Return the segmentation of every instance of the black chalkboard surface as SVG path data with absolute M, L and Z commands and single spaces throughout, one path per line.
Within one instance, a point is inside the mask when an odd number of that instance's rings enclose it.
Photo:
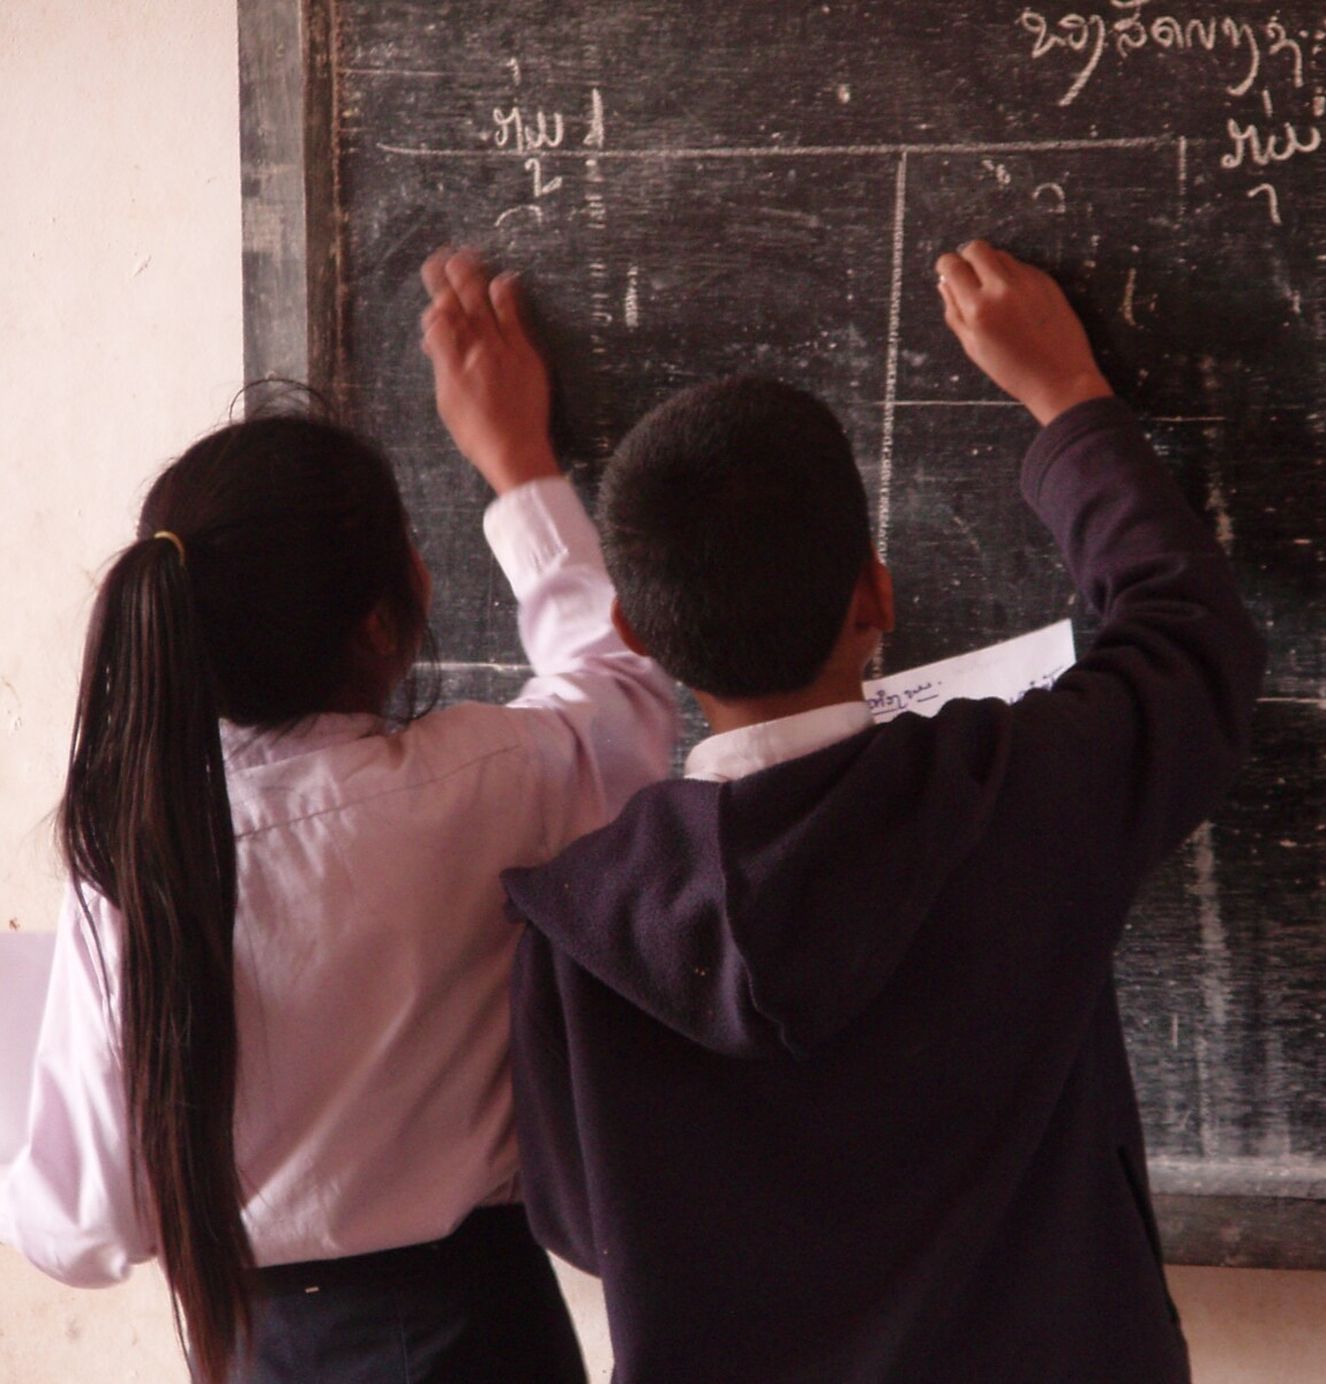
M 1325 641 L 1319 583 L 1326 547 L 1326 10 L 1302 0 L 1212 6 L 1157 0 L 865 3 L 530 0 L 241 0 L 247 371 L 312 377 L 392 452 L 438 583 L 436 618 L 450 693 L 488 698 L 510 693 L 524 675 L 509 598 L 479 537 L 484 485 L 454 459 L 434 417 L 417 340 L 418 264 L 437 243 L 468 243 L 525 272 L 557 370 L 563 450 L 585 490 L 624 427 L 675 386 L 735 369 L 773 372 L 820 392 L 847 424 L 901 598 L 894 667 L 934 660 L 1080 612 L 1055 553 L 1016 496 L 1016 465 L 1033 425 L 968 366 L 943 327 L 930 267 L 938 252 L 979 233 L 1053 269 L 1080 306 L 1111 380 L 1145 417 L 1158 448 L 1235 562 L 1273 648 L 1252 763 L 1226 806 L 1153 881 L 1136 910 L 1117 964 L 1168 1254 L 1180 1262 L 1326 1267 Z

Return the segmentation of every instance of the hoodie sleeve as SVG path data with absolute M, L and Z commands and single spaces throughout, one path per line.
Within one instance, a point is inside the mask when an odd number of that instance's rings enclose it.
M 1215 540 L 1188 505 L 1128 409 L 1115 399 L 1099 399 L 1073 407 L 1041 431 L 1023 462 L 1024 495 L 1054 537 L 1078 589 L 1104 621 L 1085 656 L 1050 691 L 1030 694 L 1013 709 L 1021 756 L 1044 756 L 1047 769 L 1066 771 L 1044 791 L 1065 796 L 1082 812 L 1109 869 L 1123 870 L 1135 883 L 1214 809 L 1248 751 L 1251 722 L 1265 664 L 1265 644 L 1241 601 L 1232 569 Z

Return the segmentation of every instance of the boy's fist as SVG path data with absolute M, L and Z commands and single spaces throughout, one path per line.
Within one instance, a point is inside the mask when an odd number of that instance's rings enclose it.
M 1044 272 L 978 239 L 938 258 L 939 290 L 945 302 L 945 319 L 971 360 L 1012 397 L 1024 404 L 1043 425 L 1074 404 L 1113 393 L 1095 362 L 1083 326 L 1054 280 Z

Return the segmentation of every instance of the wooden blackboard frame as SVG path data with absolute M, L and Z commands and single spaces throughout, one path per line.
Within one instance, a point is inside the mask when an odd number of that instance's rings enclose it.
M 333 85 L 331 36 L 334 12 L 332 0 L 238 0 L 242 226 L 243 347 L 245 380 L 288 379 L 306 383 L 324 394 L 334 395 L 341 334 L 336 295 L 338 269 L 334 163 L 332 145 Z
M 247 379 L 288 378 L 305 381 L 334 400 L 340 393 L 344 330 L 339 290 L 338 211 L 334 141 L 334 32 L 336 0 L 238 0 L 242 193 L 244 359 Z M 1211 1194 L 1200 1190 L 1176 1190 L 1166 1185 L 1154 1198 L 1166 1260 L 1171 1264 L 1292 1269 L 1326 1269 L 1326 1201 L 1301 1197 Z

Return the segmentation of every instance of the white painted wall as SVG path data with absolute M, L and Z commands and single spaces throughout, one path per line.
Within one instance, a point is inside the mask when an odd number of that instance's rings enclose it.
M 50 927 L 59 892 L 47 816 L 58 798 L 84 621 L 98 568 L 129 537 L 143 485 L 163 462 L 221 419 L 241 381 L 240 246 L 235 0 L 12 0 L 0 6 L 0 151 L 4 212 L 0 220 L 0 319 L 4 353 L 0 379 L 0 792 L 0 929 Z M 170 1384 L 184 1378 L 159 1277 L 150 1268 L 114 1291 L 78 1292 L 48 1282 L 7 1249 L 0 1254 L 0 1381 Z M 1199 1384 L 1322 1384 L 1326 1379 L 1326 1275 L 1178 1270 L 1173 1282 L 1191 1337 Z M 608 1377 L 606 1339 L 591 1282 L 573 1274 L 594 1380 Z
M 10 0 L 0 6 L 0 325 L 0 574 L 0 930 L 51 927 L 60 891 L 47 818 L 59 795 L 84 623 L 99 566 L 130 537 L 143 484 L 174 452 L 221 419 L 241 378 L 240 245 L 235 0 Z M 185 1378 L 159 1277 L 149 1270 L 115 1291 L 81 1293 L 50 1283 L 5 1248 L 0 1253 L 0 1381 L 167 1384 Z

